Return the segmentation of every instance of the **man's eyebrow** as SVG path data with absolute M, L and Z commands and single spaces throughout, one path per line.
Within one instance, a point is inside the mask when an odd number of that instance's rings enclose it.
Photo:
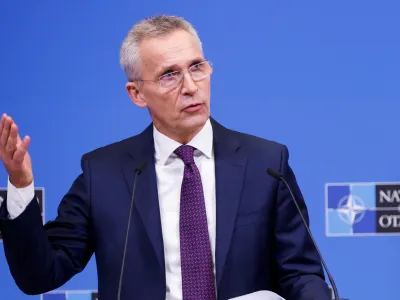
M 179 67 L 177 64 L 172 64 L 170 65 L 166 65 L 162 66 L 162 67 L 158 73 L 160 75 L 175 71 L 180 68 Z M 197 63 L 203 62 L 206 59 L 199 57 L 198 58 L 192 59 L 189 64 L 189 66 L 191 66 Z

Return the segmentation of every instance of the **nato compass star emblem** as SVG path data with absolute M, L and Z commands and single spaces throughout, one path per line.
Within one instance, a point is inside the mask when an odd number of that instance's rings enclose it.
M 366 211 L 366 207 L 364 203 L 361 198 L 355 195 L 350 194 L 341 198 L 338 204 L 337 212 L 341 220 L 348 224 L 352 226 L 356 223 L 360 222 L 364 217 Z

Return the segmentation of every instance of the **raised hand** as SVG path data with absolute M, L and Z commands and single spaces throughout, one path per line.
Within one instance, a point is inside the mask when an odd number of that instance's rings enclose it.
M 26 135 L 22 141 L 18 133 L 18 127 L 10 116 L 4 113 L 0 121 L 0 157 L 8 173 L 11 182 L 15 187 L 20 188 L 26 187 L 32 183 L 33 179 L 32 165 L 30 156 L 27 150 L 30 143 L 30 137 Z

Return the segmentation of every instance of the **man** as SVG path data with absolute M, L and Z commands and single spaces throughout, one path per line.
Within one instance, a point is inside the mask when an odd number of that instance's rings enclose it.
M 210 79 L 213 64 L 204 58 L 201 43 L 194 28 L 182 18 L 170 16 L 158 16 L 140 21 L 129 32 L 121 47 L 121 63 L 128 79 L 126 89 L 133 102 L 140 107 L 148 108 L 153 122 L 141 134 L 83 155 L 81 163 L 82 171 L 60 203 L 57 218 L 43 226 L 34 192 L 34 180 L 28 148 L 31 138 L 20 139 L 18 129 L 11 117 L 4 115 L 0 123 L 0 156 L 9 175 L 8 196 L 2 204 L 0 212 L 0 228 L 3 234 L 5 251 L 12 275 L 20 289 L 28 294 L 39 294 L 58 288 L 77 273 L 82 271 L 94 252 L 98 270 L 98 286 L 101 299 L 117 299 L 123 254 L 129 219 L 130 221 L 120 299 L 227 299 L 261 290 L 271 290 L 290 300 L 330 299 L 318 255 L 285 186 L 265 173 L 268 167 L 280 171 L 294 188 L 302 210 L 307 218 L 307 210 L 293 173 L 288 163 L 288 149 L 283 145 L 227 129 L 210 117 Z M 134 203 L 131 220 L 129 216 L 133 189 Z

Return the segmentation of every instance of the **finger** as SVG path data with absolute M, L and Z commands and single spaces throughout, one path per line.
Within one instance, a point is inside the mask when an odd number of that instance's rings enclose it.
M 17 138 L 17 148 L 22 142 L 22 141 L 18 133 Z
M 29 136 L 25 136 L 21 143 L 18 147 L 16 151 L 14 153 L 13 160 L 17 163 L 22 163 L 24 159 L 24 157 L 27 152 L 28 148 L 30 144 L 30 138 Z
M 6 153 L 12 157 L 15 150 L 16 150 L 17 146 L 18 128 L 16 124 L 15 123 L 11 125 L 10 133 L 6 144 L 5 149 Z
M 0 139 L 0 150 L 3 154 L 5 150 L 5 146 L 7 142 L 9 135 L 12 122 L 12 120 L 10 117 L 6 117 L 4 125 Z
M 7 115 L 5 114 L 3 114 L 1 119 L 0 122 L 0 136 L 1 136 L 4 125 L 4 122 Z

